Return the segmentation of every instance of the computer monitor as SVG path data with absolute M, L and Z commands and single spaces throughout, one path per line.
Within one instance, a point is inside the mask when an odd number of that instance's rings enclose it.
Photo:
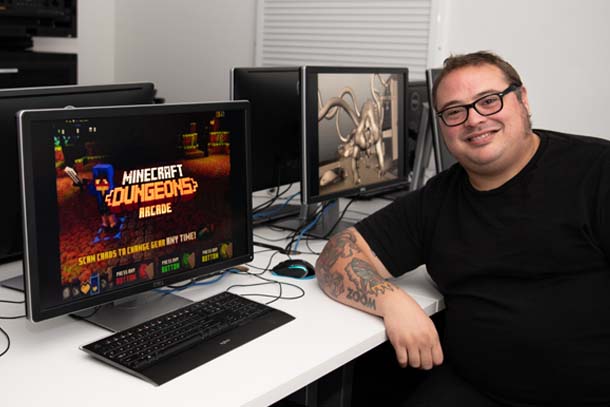
M 439 119 L 434 112 L 433 98 L 432 89 L 435 81 L 442 70 L 439 68 L 426 70 L 426 78 L 428 89 L 429 100 L 432 102 L 431 105 L 432 113 L 431 128 L 433 139 L 435 164 L 437 173 L 441 172 L 447 169 L 457 162 L 453 155 L 449 151 L 440 131 L 440 126 Z
M 409 169 L 405 146 L 406 138 L 405 108 L 408 80 L 408 68 L 372 67 L 319 67 L 309 66 L 303 68 L 302 79 L 304 118 L 302 195 L 304 204 L 314 204 L 334 200 L 341 197 L 353 197 L 407 186 Z
M 422 186 L 425 168 L 425 163 L 424 155 L 430 156 L 432 149 L 432 144 L 430 128 L 430 116 L 427 81 L 412 81 L 408 83 L 406 102 L 406 126 L 407 130 L 406 145 L 406 154 L 409 173 L 409 183 L 408 188 L 389 192 L 382 195 L 383 198 L 392 200 L 397 199 Z
M 89 86 L 59 86 L 0 90 L 0 173 L 3 177 L 4 183 L 3 189 L 4 193 L 3 206 L 4 215 L 3 230 L 0 236 L 0 263 L 21 259 L 23 250 L 22 237 L 21 206 L 20 207 L 16 114 L 19 110 L 28 109 L 51 108 L 62 108 L 66 106 L 89 106 L 147 104 L 153 103 L 155 89 L 153 83 L 130 83 L 124 84 Z M 20 277 L 5 283 L 12 288 L 22 287 L 22 279 Z M 71 153 L 67 150 L 69 159 Z
M 36 110 L 20 112 L 19 146 L 21 159 L 20 174 L 24 211 L 24 268 L 26 287 L 26 309 L 29 320 L 37 321 L 97 306 L 145 292 L 183 280 L 209 276 L 252 259 L 251 214 L 251 192 L 248 173 L 248 102 L 225 102 L 89 108 Z M 108 307 L 93 313 L 94 322 L 112 329 L 122 329 L 161 314 L 180 297 L 163 294 L 160 299 L 143 301 L 142 307 Z M 132 308 L 137 312 L 127 321 L 123 320 Z
M 300 67 L 237 67 L 232 69 L 230 94 L 233 100 L 248 100 L 251 105 L 252 191 L 260 191 L 274 188 L 278 192 L 281 186 L 300 182 L 301 170 L 300 142 L 301 138 L 301 102 L 299 85 L 300 81 Z M 262 221 L 269 221 L 292 215 L 298 215 L 300 205 L 287 205 L 281 204 L 263 208 L 253 214 L 255 223 Z
M 421 128 L 422 114 L 429 114 L 429 111 L 425 109 L 424 104 L 429 103 L 427 81 L 411 81 L 408 85 L 406 103 L 407 138 L 406 139 L 407 158 L 409 168 L 412 172 L 415 165 L 416 146 L 420 136 Z M 422 137 L 427 136 L 423 133 Z

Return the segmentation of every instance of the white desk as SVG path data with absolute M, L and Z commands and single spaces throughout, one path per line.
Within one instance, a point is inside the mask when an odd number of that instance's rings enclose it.
M 108 335 L 107 331 L 82 321 L 61 317 L 36 324 L 23 320 L 0 320 L 0 326 L 10 335 L 11 348 L 0 360 L 0 399 L 2 405 L 14 407 L 47 405 L 76 406 L 140 405 L 145 406 L 266 406 L 285 397 L 387 340 L 381 319 L 335 302 L 322 293 L 315 280 L 302 281 L 288 278 L 276 278 L 281 281 L 296 283 L 306 291 L 305 297 L 294 301 L 280 300 L 271 305 L 295 316 L 295 320 L 267 334 L 158 387 L 96 360 L 79 350 L 79 346 Z M 397 281 L 430 315 L 443 308 L 442 297 L 432 284 L 423 267 Z M 230 285 L 261 281 L 254 277 L 230 274 L 214 285 L 189 288 L 179 294 L 197 301 L 223 290 Z M 23 314 L 24 305 L 0 304 L 0 316 Z M 20 273 L 20 262 L 0 266 L 1 277 Z M 20 300 L 24 295 L 8 289 L 0 288 L 0 300 Z M 265 292 L 276 295 L 277 287 L 232 289 L 237 293 Z M 254 264 L 265 267 L 271 252 L 256 253 Z M 267 228 L 257 228 L 254 233 L 271 238 L 282 235 Z M 309 245 L 318 252 L 323 246 L 323 241 L 314 241 Z M 316 255 L 297 256 L 314 263 Z M 284 288 L 285 295 L 296 294 L 296 289 Z M 5 348 L 6 340 L 0 335 L 0 351 Z M 274 264 L 286 258 L 279 254 L 274 257 Z M 262 302 L 269 299 L 252 297 Z M 263 250 L 255 246 L 255 252 Z

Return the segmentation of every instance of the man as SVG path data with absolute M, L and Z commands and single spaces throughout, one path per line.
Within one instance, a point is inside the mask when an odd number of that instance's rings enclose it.
M 531 129 L 528 93 L 514 67 L 489 51 L 449 57 L 433 88 L 434 103 L 444 140 L 459 163 L 435 177 L 423 187 L 330 239 L 318 260 L 316 270 L 320 286 L 331 298 L 382 317 L 399 365 L 434 370 L 414 395 L 409 406 L 610 406 L 610 141 Z M 445 330 L 442 345 L 434 325 L 414 300 L 388 280 L 424 264 L 446 300 Z M 364 304 L 354 299 L 368 297 Z

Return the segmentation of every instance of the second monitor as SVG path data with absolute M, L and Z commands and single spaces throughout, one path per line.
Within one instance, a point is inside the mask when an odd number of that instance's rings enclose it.
M 406 144 L 405 102 L 408 79 L 408 68 L 374 67 L 331 67 L 309 66 L 303 68 L 301 82 L 303 110 L 303 149 L 302 202 L 306 205 L 317 204 L 334 200 L 338 198 L 368 195 L 407 186 L 409 169 Z M 317 218 L 317 227 L 309 229 L 313 235 L 326 237 L 330 233 L 341 229 L 335 204 L 334 210 L 326 209 Z M 302 223 L 309 221 L 301 218 Z
M 300 80 L 300 67 L 253 68 L 241 67 L 232 69 L 230 94 L 233 100 L 248 100 L 251 105 L 251 127 L 252 187 L 253 191 L 276 189 L 276 197 L 280 194 L 279 188 L 285 185 L 300 182 L 301 176 L 300 138 L 301 124 L 301 105 L 299 84 Z M 254 223 L 271 220 L 298 214 L 300 206 L 283 204 L 273 206 L 269 204 L 258 209 L 253 215 Z

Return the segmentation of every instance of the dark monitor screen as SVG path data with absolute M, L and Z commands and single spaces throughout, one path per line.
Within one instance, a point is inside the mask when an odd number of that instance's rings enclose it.
M 432 105 L 433 113 L 432 112 L 433 119 L 431 125 L 432 133 L 434 144 L 435 163 L 437 171 L 438 172 L 444 171 L 457 162 L 457 161 L 449 151 L 440 131 L 440 126 L 439 119 L 436 115 L 434 109 L 434 105 Z M 426 77 L 428 86 L 429 98 L 432 102 L 433 99 L 432 90 L 434 82 L 442 70 L 437 68 L 435 69 L 428 69 L 426 72 Z
M 208 275 L 252 259 L 251 217 L 251 194 L 248 175 L 248 102 L 203 103 L 95 108 L 37 110 L 21 112 L 20 146 L 25 232 L 24 270 L 26 287 L 26 307 L 29 319 L 37 321 L 91 307 L 178 281 Z
M 3 177 L 5 196 L 3 204 L 4 217 L 3 231 L 0 235 L 0 262 L 4 262 L 19 259 L 22 254 L 22 234 L 21 211 L 19 195 L 18 155 L 17 140 L 16 113 L 22 109 L 62 108 L 66 106 L 92 106 L 146 104 L 153 103 L 154 95 L 154 85 L 150 83 L 127 84 L 88 86 L 62 86 L 0 90 L 0 173 Z M 68 152 L 68 159 L 72 152 Z
M 304 142 L 302 194 L 306 203 L 317 203 L 341 197 L 347 197 L 404 186 L 408 184 L 408 165 L 405 146 L 406 131 L 405 122 L 405 103 L 408 81 L 408 72 L 407 68 L 319 67 L 304 67 L 303 72 Z
M 232 72 L 231 93 L 233 100 L 247 100 L 251 103 L 252 171 L 252 188 L 254 192 L 300 181 L 301 174 L 300 153 L 301 105 L 299 85 L 300 79 L 300 67 L 280 67 L 278 68 L 234 68 Z

